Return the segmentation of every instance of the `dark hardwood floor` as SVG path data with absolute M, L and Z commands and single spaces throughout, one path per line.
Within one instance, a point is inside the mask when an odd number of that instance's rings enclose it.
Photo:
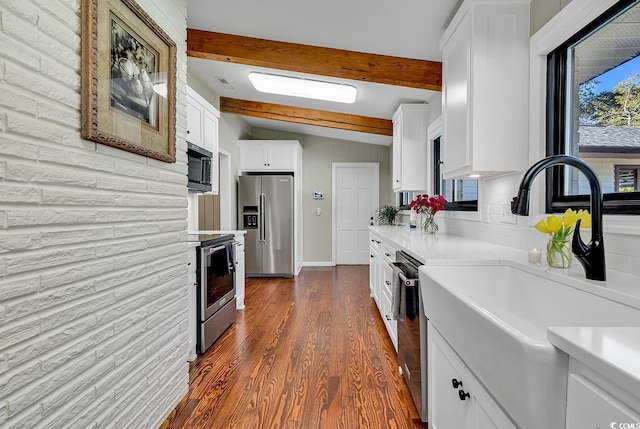
M 396 354 L 369 292 L 368 281 L 368 266 L 306 267 L 295 279 L 246 279 L 245 310 L 238 312 L 236 321 L 208 351 L 190 365 L 190 391 L 164 423 L 162 429 L 205 428 L 304 428 L 366 428 L 377 429 L 422 427 L 407 387 L 399 375 Z

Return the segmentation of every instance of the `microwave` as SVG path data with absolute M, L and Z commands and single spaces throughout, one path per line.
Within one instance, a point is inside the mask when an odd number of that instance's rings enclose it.
M 202 191 L 212 191 L 211 178 L 211 166 L 213 154 L 207 150 L 191 143 L 187 143 L 188 169 L 188 182 L 187 187 L 190 189 Z

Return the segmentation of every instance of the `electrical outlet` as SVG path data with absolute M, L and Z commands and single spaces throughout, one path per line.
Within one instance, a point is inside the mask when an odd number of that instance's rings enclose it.
M 510 203 L 502 203 L 500 207 L 501 207 L 501 218 L 500 222 L 504 224 L 517 224 L 516 214 L 515 216 L 511 211 L 511 208 Z
M 489 222 L 489 206 L 483 206 L 482 209 L 482 222 L 488 224 Z

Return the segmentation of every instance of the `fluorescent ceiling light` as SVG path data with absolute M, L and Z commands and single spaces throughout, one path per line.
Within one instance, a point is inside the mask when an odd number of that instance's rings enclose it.
M 357 90 L 354 86 L 350 85 L 286 76 L 254 72 L 250 72 L 249 78 L 256 90 L 266 93 L 300 97 L 329 101 L 345 103 L 352 103 L 356 101 Z

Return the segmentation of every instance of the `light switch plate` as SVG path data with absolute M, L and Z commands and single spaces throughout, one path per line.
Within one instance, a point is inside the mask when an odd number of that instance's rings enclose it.
M 489 222 L 489 206 L 486 205 L 482 207 L 482 222 L 488 224 Z
M 510 203 L 502 203 L 500 207 L 501 211 L 501 218 L 500 222 L 504 224 L 516 224 L 517 220 L 516 215 L 515 215 L 511 212 L 511 208 Z

